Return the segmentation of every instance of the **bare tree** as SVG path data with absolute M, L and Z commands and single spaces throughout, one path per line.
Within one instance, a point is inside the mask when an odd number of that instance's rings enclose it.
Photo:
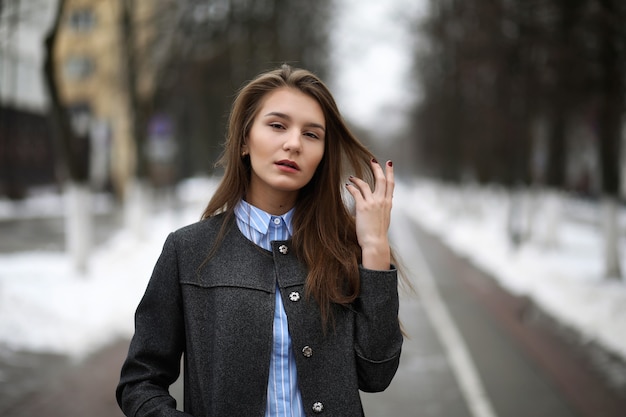
M 140 227 L 143 209 L 132 205 L 145 205 L 146 188 L 150 183 L 149 162 L 146 158 L 146 146 L 149 141 L 148 126 L 155 115 L 167 115 L 177 128 L 180 175 L 194 175 L 200 172 L 208 172 L 220 153 L 225 129 L 225 118 L 231 103 L 233 92 L 245 81 L 259 72 L 286 62 L 309 68 L 323 75 L 325 68 L 326 33 L 323 29 L 328 0 L 314 2 L 277 0 L 266 2 L 250 2 L 182 0 L 161 0 L 151 3 L 152 12 L 147 14 L 138 12 L 145 2 L 137 0 L 119 0 L 121 5 L 120 24 L 122 42 L 120 51 L 124 65 L 123 71 L 127 105 L 136 157 L 136 167 L 129 194 L 128 215 L 129 223 Z M 152 79 L 153 88 L 143 92 L 138 84 L 147 77 Z
M 91 247 L 91 221 L 90 193 L 88 181 L 89 176 L 88 161 L 86 149 L 88 144 L 87 129 L 83 128 L 80 132 L 76 131 L 72 120 L 61 98 L 57 82 L 58 78 L 57 67 L 54 57 L 55 48 L 61 26 L 65 0 L 59 0 L 52 25 L 44 42 L 45 53 L 44 64 L 44 76 L 49 98 L 49 109 L 55 138 L 61 151 L 59 168 L 65 171 L 66 182 L 65 186 L 66 196 L 66 242 L 76 268 L 81 272 L 86 271 L 89 252 Z
M 624 96 L 626 92 L 624 79 L 626 71 L 626 33 L 623 28 L 626 23 L 626 8 L 623 2 L 616 0 L 599 0 L 600 7 L 598 19 L 599 61 L 601 69 L 600 78 L 598 118 L 598 130 L 602 176 L 602 183 L 605 248 L 605 276 L 613 278 L 621 279 L 620 252 L 619 248 L 620 232 L 618 216 L 620 185 L 621 142 L 623 130 L 622 126 L 624 115 L 626 109 Z
M 432 174 L 448 180 L 459 180 L 466 171 L 481 182 L 495 182 L 507 185 L 528 184 L 534 179 L 544 180 L 554 196 L 574 186 L 566 174 L 566 165 L 573 155 L 570 149 L 572 128 L 588 122 L 577 120 L 583 114 L 594 114 L 593 128 L 597 136 L 606 241 L 606 276 L 619 276 L 619 230 L 616 215 L 620 189 L 621 142 L 625 109 L 626 39 L 626 7 L 620 0 L 541 0 L 532 2 L 454 0 L 443 2 L 431 1 L 431 13 L 422 29 L 429 41 L 427 49 L 418 52 L 420 74 L 416 76 L 424 90 L 424 98 L 415 112 L 415 121 L 423 157 L 419 162 Z M 544 147 L 538 146 L 529 127 L 540 122 L 548 132 Z M 541 173 L 531 171 L 533 152 L 547 154 Z M 551 231 L 564 214 L 556 209 Z
M 437 163 L 432 169 L 446 179 L 458 181 L 469 176 L 482 182 L 497 182 L 505 184 L 527 183 L 529 179 L 529 124 L 532 97 L 529 90 L 533 83 L 529 58 L 530 54 L 529 35 L 532 29 L 525 9 L 514 2 L 500 1 L 479 2 L 469 1 L 431 2 L 432 13 L 423 27 L 429 41 L 426 53 L 419 51 L 421 85 L 426 89 L 425 99 L 417 110 L 417 130 L 422 132 L 419 137 L 428 148 L 425 164 Z
M 174 47 L 160 83 L 161 88 L 153 104 L 155 108 L 166 111 L 174 116 L 180 131 L 180 165 L 181 175 L 190 175 L 211 170 L 212 163 L 219 155 L 224 137 L 226 118 L 234 92 L 245 82 L 260 72 L 278 66 L 284 62 L 310 69 L 324 77 L 326 69 L 327 33 L 324 29 L 330 1 L 326 0 L 312 2 L 303 0 L 291 1 L 280 0 L 251 2 L 247 1 L 218 1 L 211 3 L 194 0 L 178 1 L 176 25 L 173 29 L 177 35 L 172 40 Z

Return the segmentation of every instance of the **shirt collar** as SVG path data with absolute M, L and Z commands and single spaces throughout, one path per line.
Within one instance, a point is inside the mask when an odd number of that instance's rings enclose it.
M 272 218 L 278 217 L 281 218 L 286 226 L 290 236 L 293 234 L 292 224 L 292 220 L 295 209 L 295 207 L 291 209 L 283 215 L 277 216 L 272 215 L 250 204 L 244 200 L 240 200 L 238 204 L 235 206 L 234 213 L 238 219 L 248 226 L 256 230 L 260 233 L 264 235 L 268 233 L 270 223 Z

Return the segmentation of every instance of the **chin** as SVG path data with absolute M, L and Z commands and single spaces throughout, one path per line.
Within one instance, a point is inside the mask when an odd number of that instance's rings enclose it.
M 273 187 L 274 189 L 285 192 L 293 192 L 298 191 L 303 188 L 306 184 L 307 183 L 299 183 L 301 182 L 295 183 L 291 181 L 290 181 L 288 182 L 277 182 Z

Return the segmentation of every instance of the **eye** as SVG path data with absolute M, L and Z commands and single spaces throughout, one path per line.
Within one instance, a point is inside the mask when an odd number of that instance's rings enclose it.
M 268 124 L 271 128 L 276 129 L 280 129 L 280 130 L 284 129 L 284 126 L 280 123 L 276 122 L 272 122 Z
M 304 135 L 311 138 L 315 139 L 319 139 L 319 137 L 316 133 L 312 132 L 305 132 Z

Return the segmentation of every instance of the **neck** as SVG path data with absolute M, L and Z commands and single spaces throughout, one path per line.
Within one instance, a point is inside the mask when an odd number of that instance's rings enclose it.
M 250 204 L 272 215 L 283 215 L 295 206 L 297 199 L 297 192 L 289 192 L 285 193 L 276 191 L 272 192 L 264 192 L 261 196 L 251 190 L 250 190 L 244 199 Z

